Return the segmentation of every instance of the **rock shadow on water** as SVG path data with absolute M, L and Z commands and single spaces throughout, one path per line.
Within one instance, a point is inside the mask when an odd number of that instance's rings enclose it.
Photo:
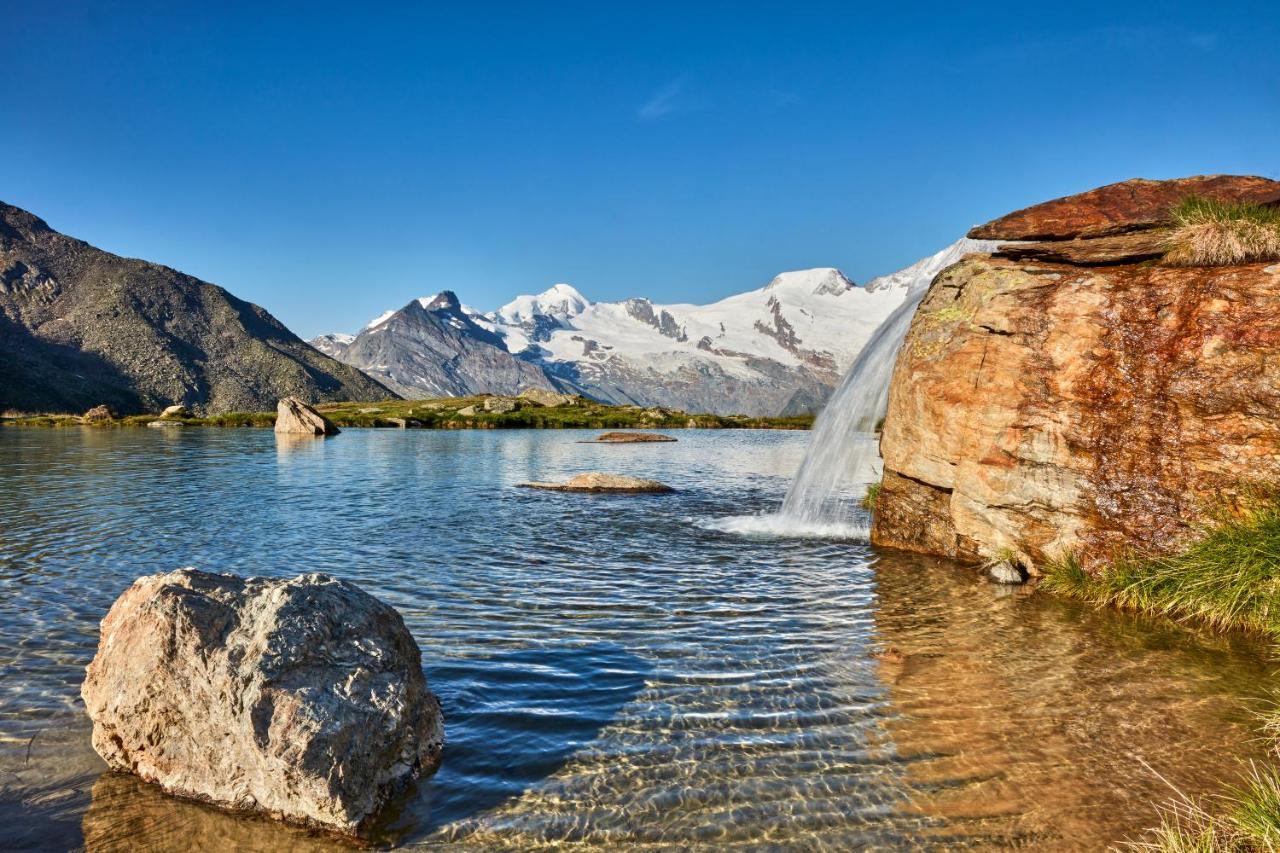
M 446 743 L 442 765 L 431 779 L 421 781 L 414 795 L 389 810 L 373 837 L 380 843 L 407 844 L 422 840 L 455 842 L 482 828 L 485 816 L 515 801 L 553 776 L 617 717 L 620 710 L 643 691 L 651 665 L 618 645 L 608 643 L 566 644 L 533 648 L 503 649 L 481 658 L 464 659 L 428 668 L 429 681 L 444 706 Z

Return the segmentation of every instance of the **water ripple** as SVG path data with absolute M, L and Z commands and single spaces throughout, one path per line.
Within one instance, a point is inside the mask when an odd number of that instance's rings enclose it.
M 444 766 L 391 812 L 379 832 L 388 844 L 506 850 L 573 845 L 594 848 L 964 848 L 1014 844 L 1043 849 L 1097 848 L 1147 824 L 1164 786 L 1141 768 L 1144 760 L 1191 794 L 1205 793 L 1260 747 L 1251 743 L 1250 702 L 1268 677 L 1261 656 L 1250 645 L 991 587 L 970 571 L 943 562 L 873 551 L 865 542 L 865 519 L 836 529 L 795 530 L 772 515 L 803 450 L 803 433 L 689 432 L 662 448 L 592 447 L 575 432 L 347 431 L 334 440 L 276 445 L 271 433 L 247 430 L 129 431 L 0 429 L 0 809 L 0 847 L 42 845 L 107 850 L 334 850 L 334 841 L 165 797 L 135 780 L 106 774 L 91 748 L 78 690 L 104 611 L 135 576 L 185 566 L 270 576 L 322 570 L 354 580 L 401 610 L 422 649 L 425 670 L 446 711 L 448 742 Z M 678 490 L 670 496 L 537 494 L 512 488 L 517 481 L 560 478 L 595 468 L 664 479 Z

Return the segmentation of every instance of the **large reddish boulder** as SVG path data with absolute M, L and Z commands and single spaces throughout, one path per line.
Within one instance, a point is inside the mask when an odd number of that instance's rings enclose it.
M 995 255 L 973 254 L 938 275 L 916 313 L 895 365 L 881 441 L 884 473 L 871 535 L 878 544 L 972 560 L 1012 555 L 1033 573 L 1047 561 L 1071 555 L 1093 570 L 1126 548 L 1158 553 L 1178 550 L 1207 520 L 1214 506 L 1248 494 L 1259 482 L 1280 482 L 1280 376 L 1274 357 L 1280 349 L 1280 262 L 1183 269 L 1142 262 L 1160 255 L 1163 231 L 1142 230 L 1187 193 L 1253 203 L 1280 196 L 1280 184 L 1263 178 L 1220 176 L 1161 182 L 1129 181 L 1019 211 L 972 232 L 975 237 L 1056 239 L 1001 247 Z
M 976 561 L 1009 551 L 1033 571 L 1047 560 L 1074 555 L 1088 568 L 1099 566 L 1123 548 L 1168 553 L 1183 544 L 1216 504 L 1248 491 L 1253 483 L 1280 482 L 1280 375 L 1274 356 L 1280 349 L 1280 263 L 1211 268 L 1171 268 L 1149 265 L 1094 267 L 1019 262 L 975 255 L 941 273 L 921 305 L 897 360 L 881 442 L 884 470 L 872 534 L 875 543 Z
M 1280 182 L 1253 176 L 1213 175 L 1160 181 L 1132 179 L 1039 204 L 1014 212 L 972 229 L 967 236 L 973 239 L 1019 240 L 1062 240 L 1080 237 L 1099 237 L 1155 227 L 1166 221 L 1169 209 L 1190 194 L 1220 201 L 1241 201 L 1257 203 L 1280 202 Z

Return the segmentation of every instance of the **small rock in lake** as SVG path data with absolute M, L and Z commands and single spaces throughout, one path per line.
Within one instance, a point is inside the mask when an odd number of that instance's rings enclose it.
M 100 422 L 110 420 L 114 418 L 114 413 L 107 405 L 98 405 L 88 410 L 81 418 L 86 422 Z
M 153 428 L 179 428 L 184 427 L 182 423 L 178 421 L 154 420 L 148 422 L 146 426 Z
M 580 443 L 649 443 L 676 442 L 676 438 L 659 433 L 636 431 L 615 431 L 603 433 L 594 440 L 581 442 Z
M 1024 577 L 1018 568 L 1010 560 L 1001 560 L 988 566 L 988 576 L 994 583 L 1014 585 L 1024 583 Z
M 418 646 L 397 611 L 351 584 L 320 573 L 289 579 L 242 578 L 187 569 L 140 578 L 117 599 L 102 623 L 98 652 L 88 667 L 81 692 L 93 726 L 92 745 L 113 769 L 134 774 L 176 795 L 238 810 L 258 811 L 291 822 L 354 834 L 398 791 L 438 764 L 443 746 L 443 723 L 438 701 L 427 689 Z
M 574 492 L 619 493 L 665 493 L 675 491 L 671 487 L 658 481 L 596 472 L 575 475 L 565 483 L 534 482 L 520 483 L 519 487 L 557 491 Z
M 902 664 L 906 662 L 908 655 L 900 649 L 894 646 L 890 646 L 885 649 L 872 653 L 874 658 L 883 662 L 893 664 Z
M 277 415 L 274 431 L 280 434 L 324 436 L 339 434 L 339 428 L 312 407 L 293 397 L 285 397 L 278 402 Z

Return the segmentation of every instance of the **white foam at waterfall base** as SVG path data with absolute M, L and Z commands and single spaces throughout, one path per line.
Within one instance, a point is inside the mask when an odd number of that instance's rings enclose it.
M 969 253 L 992 251 L 996 244 L 991 241 L 962 240 L 902 272 L 911 276 L 907 299 L 878 327 L 853 363 L 814 424 L 807 452 L 777 513 L 723 518 L 709 524 L 715 529 L 751 536 L 868 539 L 871 515 L 862 505 L 869 485 L 881 479 L 877 429 L 887 409 L 889 389 L 896 360 L 916 310 L 937 274 Z

